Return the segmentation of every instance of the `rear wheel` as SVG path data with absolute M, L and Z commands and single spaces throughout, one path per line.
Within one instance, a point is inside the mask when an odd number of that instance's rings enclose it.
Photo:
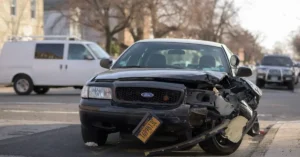
M 256 84 L 259 88 L 263 88 L 265 86 L 265 82 L 263 80 L 257 79 L 256 80 Z
M 82 126 L 81 125 L 81 130 L 82 136 L 84 143 L 90 142 L 94 142 L 95 143 L 99 146 L 101 146 L 105 144 L 107 140 L 108 136 L 108 135 L 105 131 L 96 129 L 97 128 L 90 128 Z
M 33 83 L 30 77 L 26 75 L 18 75 L 20 76 L 16 76 L 16 78 L 14 78 L 13 82 L 13 86 L 15 93 L 17 93 L 19 95 L 28 95 L 32 92 L 33 88 Z
M 47 87 L 34 87 L 33 90 L 36 94 L 46 94 L 49 90 L 49 88 Z
M 223 137 L 221 134 L 218 134 L 214 136 L 213 137 L 208 139 L 204 141 L 199 143 L 199 146 L 206 152 L 210 154 L 217 155 L 229 155 L 235 152 L 239 147 L 242 141 L 242 138 L 238 143 L 234 143 Z

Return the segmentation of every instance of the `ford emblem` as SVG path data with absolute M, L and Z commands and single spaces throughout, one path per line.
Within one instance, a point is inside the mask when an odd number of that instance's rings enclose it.
M 151 98 L 155 95 L 153 93 L 149 92 L 148 92 L 141 93 L 141 96 L 147 98 Z

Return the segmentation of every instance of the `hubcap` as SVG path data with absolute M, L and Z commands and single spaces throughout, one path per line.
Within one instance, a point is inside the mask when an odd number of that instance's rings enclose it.
M 24 92 L 28 91 L 29 87 L 29 82 L 25 79 L 21 79 L 16 82 L 16 87 L 19 92 Z

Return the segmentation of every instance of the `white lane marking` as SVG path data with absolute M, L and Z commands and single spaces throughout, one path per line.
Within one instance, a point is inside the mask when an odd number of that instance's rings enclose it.
M 0 120 L 0 140 L 9 139 L 9 138 L 18 137 L 29 135 L 37 133 L 46 131 L 51 130 L 67 127 L 71 125 L 71 124 L 60 123 L 56 122 L 49 122 L 37 121 L 33 121 L 13 120 Z
M 0 105 L 12 104 L 19 105 L 60 105 L 73 104 L 71 103 L 62 103 L 48 102 L 0 102 Z
M 4 112 L 19 113 L 41 113 L 56 114 L 78 114 L 78 112 L 66 111 L 41 111 L 25 110 L 1 110 Z
M 272 117 L 272 114 L 258 114 L 258 117 Z
M 9 155 L 0 155 L 0 157 L 24 157 L 26 156 L 21 156 Z

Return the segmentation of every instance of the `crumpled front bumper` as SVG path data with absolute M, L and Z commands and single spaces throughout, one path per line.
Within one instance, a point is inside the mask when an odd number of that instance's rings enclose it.
M 173 129 L 185 129 L 190 127 L 189 120 L 189 113 L 190 105 L 182 104 L 178 107 L 173 109 L 157 109 L 135 108 L 131 108 L 116 106 L 111 105 L 111 101 L 109 100 L 82 99 L 79 106 L 80 111 L 80 116 L 81 124 L 85 126 L 91 126 L 95 124 L 100 122 L 104 124 L 105 123 L 111 124 L 116 127 L 121 126 L 119 127 L 124 127 L 128 125 L 136 126 L 143 118 L 146 113 L 150 112 L 157 116 L 157 117 L 163 121 L 163 126 L 168 128 L 172 130 Z M 108 130 L 114 128 L 108 128 L 102 127 Z

